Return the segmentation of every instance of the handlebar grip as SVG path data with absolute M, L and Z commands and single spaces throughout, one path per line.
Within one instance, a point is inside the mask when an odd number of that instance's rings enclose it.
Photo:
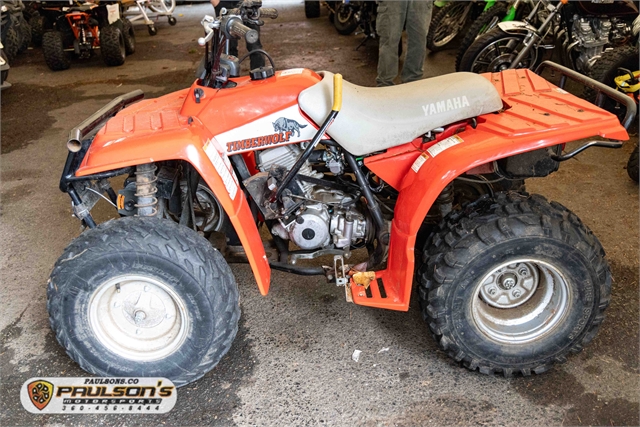
M 278 11 L 274 8 L 261 8 L 259 9 L 260 13 L 260 17 L 263 18 L 267 18 L 276 19 L 278 16 Z
M 342 84 L 343 80 L 341 74 L 334 74 L 334 101 L 333 105 L 332 110 L 337 112 L 341 110 L 342 102 Z
M 238 20 L 233 20 L 230 24 L 229 29 L 229 33 L 234 36 L 240 38 L 244 37 L 247 43 L 254 43 L 258 41 L 259 37 L 259 33 L 255 30 L 251 29 L 243 24 Z

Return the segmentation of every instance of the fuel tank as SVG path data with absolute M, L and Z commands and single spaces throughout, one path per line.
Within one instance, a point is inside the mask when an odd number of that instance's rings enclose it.
M 281 71 L 271 78 L 254 81 L 247 77 L 233 79 L 234 88 L 214 89 L 193 85 L 188 93 L 179 115 L 190 117 L 197 117 L 216 139 L 220 145 L 226 149 L 228 155 L 263 149 L 285 144 L 304 141 L 312 139 L 318 127 L 299 110 L 297 98 L 301 91 L 319 82 L 322 78 L 313 71 L 301 68 Z
M 583 14 L 590 15 L 597 15 L 599 16 L 604 15 L 610 17 L 635 17 L 632 15 L 638 15 L 638 1 L 628 0 L 618 1 L 605 1 L 601 2 L 585 1 L 576 1 Z
M 129 106 L 110 119 L 95 136 L 77 172 L 78 176 L 147 162 L 173 159 L 184 147 L 185 142 L 193 137 L 193 125 L 203 130 L 197 132 L 203 143 L 212 136 L 228 154 L 243 153 L 249 166 L 256 166 L 251 151 L 312 139 L 318 127 L 299 111 L 297 99 L 300 92 L 320 81 L 322 77 L 310 70 L 301 68 L 280 71 L 268 79 L 253 81 L 248 77 L 234 78 L 228 88 L 216 89 L 200 86 L 197 81 L 190 87 L 158 98 L 143 100 Z M 256 167 L 251 167 L 253 173 Z

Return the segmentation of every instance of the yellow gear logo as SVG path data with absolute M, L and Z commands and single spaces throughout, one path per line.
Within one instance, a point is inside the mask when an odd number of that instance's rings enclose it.
M 29 397 L 34 406 L 40 410 L 43 410 L 47 406 L 51 399 L 53 394 L 54 388 L 53 384 L 49 382 L 42 380 L 38 380 L 28 384 Z

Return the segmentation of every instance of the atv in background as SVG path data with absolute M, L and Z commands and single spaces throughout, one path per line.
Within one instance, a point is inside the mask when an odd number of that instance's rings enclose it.
M 8 88 L 12 85 L 7 82 L 8 75 L 10 67 L 6 54 L 5 54 L 3 45 L 0 42 L 0 91 Z
M 23 15 L 24 5 L 21 0 L 7 0 L 2 2 L 0 17 L 1 35 L 1 41 L 8 59 L 12 61 L 19 54 L 26 51 L 31 41 L 31 29 Z
M 42 49 L 45 60 L 50 69 L 56 71 L 68 69 L 70 65 L 70 52 L 82 59 L 90 58 L 96 49 L 100 49 L 102 57 L 107 66 L 118 66 L 124 64 L 126 56 L 135 52 L 135 35 L 131 23 L 126 19 L 121 18 L 121 12 L 119 3 L 114 1 L 109 4 L 103 2 L 98 5 L 92 4 L 70 7 L 48 3 L 40 8 L 39 12 L 45 31 L 42 36 Z

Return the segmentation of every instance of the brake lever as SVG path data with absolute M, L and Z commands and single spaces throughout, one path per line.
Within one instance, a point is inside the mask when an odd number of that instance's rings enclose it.
M 198 40 L 198 45 L 203 46 L 211 40 L 214 34 L 213 28 L 219 28 L 219 21 L 216 21 L 213 17 L 209 15 L 205 15 L 205 16 L 201 22 L 206 34 L 205 37 L 200 37 Z

